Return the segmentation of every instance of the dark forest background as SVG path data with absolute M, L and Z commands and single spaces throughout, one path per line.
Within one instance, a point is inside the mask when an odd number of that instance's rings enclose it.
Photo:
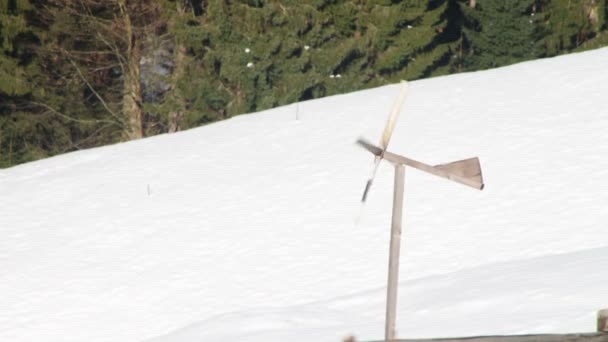
M 0 0 L 0 168 L 75 150 L 182 130 L 241 114 L 325 96 L 353 91 L 395 82 L 496 67 L 530 59 L 546 57 L 608 45 L 607 0 L 341 0 Z

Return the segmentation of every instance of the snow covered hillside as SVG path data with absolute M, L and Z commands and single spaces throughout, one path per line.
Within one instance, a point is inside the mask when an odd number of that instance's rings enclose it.
M 64 155 L 0 171 L 0 341 L 178 342 L 203 341 L 336 341 L 351 333 L 361 340 L 382 338 L 393 176 L 391 166 L 382 164 L 360 220 L 359 199 L 373 163 L 372 155 L 353 144 L 360 135 L 376 142 L 400 85 L 393 85 L 299 104 L 299 120 L 295 120 L 295 105 L 239 117 L 180 133 Z M 487 187 L 481 192 L 410 169 L 406 170 L 405 213 L 398 312 L 398 336 L 418 337 L 516 333 L 593 331 L 595 310 L 608 307 L 608 133 L 608 48 L 497 69 L 413 82 L 389 149 L 432 165 L 479 155 Z

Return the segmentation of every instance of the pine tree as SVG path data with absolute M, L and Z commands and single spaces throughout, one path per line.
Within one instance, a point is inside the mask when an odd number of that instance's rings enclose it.
M 50 23 L 48 38 L 44 43 L 43 53 L 50 57 L 54 56 L 61 65 L 58 69 L 61 78 L 66 80 L 75 87 L 82 87 L 84 96 L 81 100 L 88 107 L 94 108 L 96 115 L 103 113 L 103 120 L 115 123 L 112 127 L 119 128 L 122 139 L 136 139 L 144 136 L 147 123 L 145 121 L 141 73 L 141 66 L 145 45 L 149 37 L 157 34 L 162 27 L 157 26 L 158 8 L 155 1 L 135 1 L 119 0 L 111 1 L 89 0 L 78 1 L 60 0 L 50 0 L 44 11 Z
M 465 3 L 459 3 L 464 16 L 463 29 L 464 48 L 466 52 L 463 58 L 463 65 L 465 70 L 476 70 L 490 68 L 513 63 L 542 56 L 544 52 L 542 42 L 543 31 L 541 26 L 542 20 L 535 12 L 536 0 L 508 0 L 504 1 L 497 1 L 477 2 L 474 8 Z
M 431 74 L 434 68 L 442 63 L 450 53 L 450 47 L 439 38 L 445 25 L 448 1 L 290 1 L 276 2 L 254 1 L 237 1 L 230 3 L 218 0 L 205 2 L 167 2 L 169 30 L 177 45 L 174 61 L 190 61 L 175 63 L 171 90 L 161 103 L 148 107 L 165 117 L 181 117 L 181 127 L 189 127 L 242 113 L 260 110 L 293 102 L 361 89 L 405 78 L 412 79 Z M 181 108 L 179 115 L 171 114 L 170 106 Z
M 27 37 L 31 32 L 27 24 L 24 14 L 31 7 L 27 0 L 16 1 L 0 0 L 0 93 L 7 95 L 23 95 L 31 91 L 31 87 L 26 81 L 24 66 L 21 62 L 23 59 L 27 58 L 23 43 L 27 41 Z
M 544 24 L 548 32 L 544 38 L 547 54 L 551 56 L 577 48 L 587 41 L 597 36 L 601 31 L 606 29 L 606 15 L 608 8 L 606 0 L 552 0 L 541 2 L 539 7 L 544 13 Z
M 444 63 L 451 53 L 452 43 L 444 39 L 444 31 L 448 24 L 445 16 L 449 7 L 449 1 L 435 1 L 430 3 L 418 2 L 413 7 L 411 3 L 403 3 L 401 10 L 396 12 L 399 16 L 396 23 L 392 24 L 388 31 L 384 31 L 393 39 L 382 40 L 383 44 L 387 44 L 386 49 L 379 54 L 379 59 L 376 68 L 381 74 L 388 73 L 391 80 L 402 79 L 415 79 L 431 75 L 438 66 Z M 385 11 L 393 12 L 392 8 L 386 8 Z M 384 21 L 380 18 L 379 23 Z
M 393 82 L 499 66 L 523 60 L 608 44 L 606 17 L 608 13 L 607 0 L 515 0 L 493 1 L 457 0 L 276 0 L 144 0 L 0 0 L 0 167 L 78 149 L 193 127 L 241 114 L 325 96 L 358 90 Z
M 27 123 L 19 114 L 28 97 L 32 91 L 32 85 L 28 80 L 28 74 L 33 66 L 30 62 L 31 56 L 27 46 L 33 41 L 32 33 L 26 22 L 25 14 L 31 7 L 29 1 L 11 1 L 1 0 L 0 5 L 0 167 L 6 167 L 24 161 L 23 155 L 27 152 L 29 144 L 24 143 L 23 132 Z

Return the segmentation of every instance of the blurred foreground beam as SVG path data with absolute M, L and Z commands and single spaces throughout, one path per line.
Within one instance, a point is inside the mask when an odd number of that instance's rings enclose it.
M 608 342 L 608 333 L 594 333 L 590 334 L 551 334 L 529 335 L 515 335 L 493 336 L 462 337 L 458 338 L 417 339 L 397 339 L 393 342 Z
M 508 335 L 486 336 L 447 338 L 415 339 L 397 339 L 393 342 L 608 342 L 608 309 L 598 310 L 597 319 L 597 333 L 571 334 L 547 334 L 525 335 Z
M 597 319 L 597 330 L 599 333 L 603 333 L 608 334 L 608 309 L 603 309 L 598 312 Z

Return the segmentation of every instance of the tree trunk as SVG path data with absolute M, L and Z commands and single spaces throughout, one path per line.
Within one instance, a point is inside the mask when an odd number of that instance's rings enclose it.
M 169 113 L 168 124 L 168 132 L 172 133 L 182 130 L 181 123 L 184 113 L 184 100 L 180 90 L 177 86 L 179 80 L 183 74 L 185 68 L 186 50 L 182 45 L 178 45 L 176 50 L 177 50 L 175 58 L 175 67 L 172 76 L 172 96 L 174 97 L 175 109 Z
M 173 97 L 175 108 L 169 113 L 168 122 L 168 132 L 172 133 L 182 130 L 181 121 L 183 117 L 185 108 L 185 102 L 180 90 L 178 87 L 178 83 L 184 72 L 186 60 L 186 49 L 177 38 L 176 41 L 176 53 L 174 63 L 174 69 L 171 78 L 172 88 L 170 96 Z M 177 1 L 176 6 L 177 13 L 180 19 L 186 14 L 186 6 Z
M 144 137 L 143 128 L 143 113 L 141 88 L 139 76 L 139 61 L 129 60 L 129 65 L 127 69 L 127 74 L 124 75 L 123 113 L 128 117 L 128 128 L 126 133 L 128 140 L 138 139 Z M 131 57 L 132 60 L 135 57 Z
M 475 8 L 476 6 L 476 0 L 469 0 L 469 7 L 471 8 Z
M 0 165 L 2 161 L 2 155 L 3 149 L 2 151 L 3 138 L 3 134 L 2 136 L 3 131 L 1 125 L 0 128 Z
M 13 165 L 12 162 L 13 143 L 13 134 L 11 131 L 9 141 L 8 159 L 8 165 L 9 167 Z
M 140 81 L 141 42 L 134 29 L 127 6 L 127 0 L 119 0 L 120 11 L 124 21 L 124 26 L 128 44 L 127 50 L 125 54 L 125 64 L 123 68 L 124 76 L 123 102 L 122 107 L 123 113 L 127 118 L 128 125 L 126 133 L 126 138 L 130 140 L 142 138 L 144 136 L 143 127 L 143 122 L 142 93 Z

